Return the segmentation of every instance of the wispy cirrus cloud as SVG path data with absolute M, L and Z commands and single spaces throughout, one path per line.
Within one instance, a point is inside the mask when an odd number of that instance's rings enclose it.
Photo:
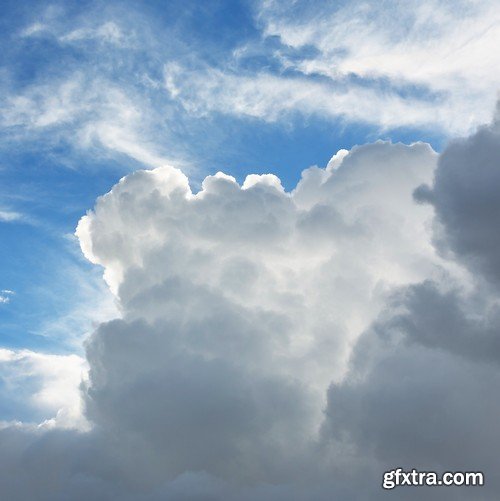
M 388 96 L 414 96 L 425 106 L 428 123 L 449 126 L 450 123 L 441 122 L 442 115 L 449 115 L 451 109 L 462 110 L 449 119 L 457 122 L 450 130 L 461 133 L 489 119 L 499 88 L 498 76 L 492 69 L 500 66 L 500 57 L 497 49 L 500 38 L 500 8 L 498 2 L 489 0 L 482 2 L 463 0 L 456 2 L 428 0 L 424 1 L 370 3 L 361 1 L 318 5 L 314 2 L 296 1 L 290 9 L 277 0 L 261 1 L 256 13 L 266 37 L 278 37 L 283 46 L 274 50 L 283 67 L 310 76 L 318 75 L 335 82 L 350 81 L 351 85 L 373 89 L 373 99 L 385 100 Z M 310 49 L 304 57 L 293 57 L 283 48 Z
M 401 127 L 433 127 L 452 133 L 462 133 L 468 127 L 462 120 L 463 110 L 444 103 L 440 105 L 441 113 L 437 115 L 435 102 L 429 102 L 416 96 L 408 97 L 363 85 L 351 85 L 346 82 L 312 79 L 305 75 L 292 75 L 287 77 L 267 71 L 252 73 L 203 67 L 192 70 L 176 64 L 170 64 L 165 67 L 165 87 L 172 98 L 180 102 L 188 113 L 198 116 L 205 116 L 215 113 L 255 118 L 271 122 L 287 121 L 299 115 L 306 117 L 314 116 L 331 121 L 366 123 L 385 130 Z
M 46 47 L 48 55 L 44 65 L 34 77 L 16 84 L 15 65 L 4 67 L 6 77 L 0 102 L 1 117 L 0 124 L 5 132 L 3 142 L 4 148 L 17 141 L 57 145 L 64 143 L 94 158 L 110 156 L 130 160 L 144 166 L 155 167 L 170 163 L 184 165 L 179 152 L 167 147 L 171 138 L 163 122 L 162 112 L 155 96 L 151 96 L 148 74 L 149 57 L 156 57 L 147 46 L 147 37 L 140 34 L 140 21 L 132 22 L 130 15 L 114 18 L 109 14 L 93 14 L 66 18 L 66 7 L 48 8 L 38 19 L 11 36 L 20 44 Z M 163 100 L 164 112 L 169 114 L 168 104 Z
M 53 137 L 64 138 L 78 148 L 99 151 L 99 149 L 125 155 L 145 165 L 153 167 L 168 164 L 170 160 L 158 152 L 148 136 L 147 131 L 152 125 L 147 113 L 149 107 L 141 105 L 141 98 L 130 96 L 131 91 L 115 85 L 106 79 L 77 71 L 60 79 L 56 79 L 47 84 L 33 84 L 21 94 L 10 96 L 3 103 L 2 126 L 6 128 L 11 139 L 44 137 L 48 134 Z
M 328 3 L 318 6 L 316 2 L 298 1 L 291 5 L 271 0 L 258 3 L 255 20 L 261 28 L 261 38 L 235 48 L 233 58 L 218 67 L 199 66 L 195 68 L 172 64 L 166 66 L 165 82 L 172 98 L 180 100 L 187 112 L 217 113 L 258 118 L 269 121 L 286 120 L 294 113 L 305 116 L 316 115 L 332 121 L 367 123 L 385 130 L 401 127 L 433 128 L 448 136 L 468 133 L 479 124 L 490 120 L 499 87 L 499 80 L 493 68 L 500 66 L 500 57 L 497 48 L 500 38 L 500 9 L 497 2 L 437 2 L 433 1 L 404 3 L 393 1 L 378 4 L 362 2 Z
M 15 211 L 5 210 L 0 210 L 0 222 L 11 222 L 18 221 L 23 219 L 23 215 L 20 213 Z
M 19 39 L 50 45 L 53 54 L 42 73 L 27 85 L 5 88 L 1 105 L 3 125 L 10 140 L 32 137 L 56 142 L 62 140 L 89 154 L 119 156 L 153 168 L 168 163 L 187 168 L 195 155 L 186 143 L 183 131 L 195 131 L 201 116 L 218 123 L 218 116 L 290 123 L 292 117 L 303 121 L 316 117 L 334 124 L 366 124 L 387 132 L 402 127 L 432 130 L 446 136 L 465 134 L 480 123 L 489 121 L 499 82 L 492 68 L 500 64 L 496 47 L 499 37 L 500 10 L 496 2 L 471 2 L 463 0 L 459 4 L 429 0 L 422 2 L 386 2 L 381 6 L 359 2 L 317 5 L 306 1 L 294 2 L 290 8 L 272 0 L 253 4 L 253 36 L 245 40 L 236 40 L 208 58 L 198 43 L 174 25 L 159 27 L 144 15 L 111 8 L 99 13 L 97 8 L 75 18 L 66 18 L 63 6 L 49 11 L 17 32 Z M 215 128 L 192 136 L 192 140 L 208 145 Z M 58 65 L 57 54 L 67 63 Z
M 69 44 L 88 41 L 98 41 L 104 43 L 109 43 L 113 45 L 122 46 L 126 45 L 128 38 L 119 25 L 112 21 L 108 21 L 101 24 L 90 23 L 89 26 L 84 26 L 69 30 L 63 25 L 58 24 L 54 25 L 51 21 L 41 22 L 38 21 L 24 28 L 19 32 L 19 36 L 23 38 L 29 38 L 52 37 L 61 43 L 65 43 Z

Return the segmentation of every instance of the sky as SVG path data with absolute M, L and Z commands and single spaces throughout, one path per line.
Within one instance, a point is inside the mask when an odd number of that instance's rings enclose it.
M 494 397 L 499 378 L 500 132 L 499 82 L 500 6 L 496 0 L 344 1 L 270 0 L 17 2 L 4 0 L 0 17 L 0 481 L 5 499 L 245 500 L 376 499 L 400 495 L 407 499 L 470 499 L 470 489 L 382 490 L 382 473 L 395 467 L 485 471 L 486 486 L 474 490 L 474 499 L 493 499 L 500 488 L 496 474 L 500 409 Z

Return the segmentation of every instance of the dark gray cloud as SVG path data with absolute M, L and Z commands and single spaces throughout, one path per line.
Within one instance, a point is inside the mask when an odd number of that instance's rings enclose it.
M 440 156 L 432 187 L 422 186 L 415 191 L 416 200 L 431 203 L 434 207 L 440 230 L 436 236 L 437 245 L 442 251 L 450 250 L 459 258 L 465 260 L 469 266 L 485 275 L 487 279 L 498 284 L 500 280 L 500 218 L 500 113 L 491 125 L 482 127 L 473 135 L 467 138 L 453 141 Z
M 500 363 L 500 311 L 498 303 L 481 290 L 470 296 L 459 290 L 442 292 L 436 283 L 427 281 L 394 294 L 395 306 L 399 311 L 386 323 L 386 328 L 395 329 L 405 332 L 409 340 L 431 348 L 439 348 L 472 360 L 484 362 Z
M 403 329 L 396 329 L 388 321 L 381 321 L 363 335 L 357 346 L 350 372 L 345 381 L 330 388 L 328 396 L 327 417 L 323 426 L 324 440 L 347 445 L 355 450 L 353 468 L 358 469 L 359 457 L 369 457 L 383 471 L 398 467 L 440 471 L 457 470 L 483 470 L 488 483 L 483 489 L 465 492 L 458 490 L 431 492 L 404 489 L 398 494 L 397 499 L 469 499 L 492 499 L 500 487 L 496 475 L 499 465 L 496 451 L 500 445 L 497 429 L 497 424 L 500 408 L 494 396 L 500 380 L 498 366 L 470 360 L 450 352 L 409 341 L 409 334 Z M 374 493 L 373 498 L 383 498 L 381 493 Z

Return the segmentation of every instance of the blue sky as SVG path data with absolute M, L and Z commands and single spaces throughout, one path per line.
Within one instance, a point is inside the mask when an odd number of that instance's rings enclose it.
M 112 300 L 100 277 L 101 271 L 84 260 L 73 234 L 80 217 L 121 177 L 137 169 L 172 164 L 187 173 L 196 192 L 203 178 L 220 170 L 242 182 L 249 173 L 275 173 L 288 191 L 295 187 L 303 170 L 312 165 L 324 166 L 337 151 L 380 139 L 407 143 L 427 141 L 439 152 L 450 138 L 469 132 L 491 115 L 495 87 L 487 81 L 478 83 L 487 70 L 482 66 L 473 67 L 474 78 L 456 63 L 462 59 L 464 68 L 482 47 L 482 41 L 456 47 L 473 47 L 448 63 L 418 64 L 419 53 L 431 54 L 432 43 L 441 48 L 456 36 L 456 19 L 469 12 L 471 33 L 481 32 L 488 9 L 473 9 L 468 2 L 441 3 L 442 21 L 429 21 L 423 9 L 406 10 L 402 3 L 365 7 L 357 2 L 329 2 L 318 9 L 318 2 L 294 2 L 292 9 L 279 2 L 219 1 L 182 1 L 160 2 L 67 1 L 63 2 L 4 2 L 0 21 L 2 137 L 0 143 L 0 289 L 12 291 L 0 305 L 0 345 L 9 348 L 26 348 L 59 353 L 81 352 L 81 340 L 95 321 L 113 314 Z M 367 61 L 367 46 L 375 47 L 372 59 L 386 49 L 388 65 L 374 68 Z M 415 55 L 417 64 L 409 69 L 400 56 L 407 51 Z M 327 22 L 345 26 L 332 33 Z M 393 30 L 391 20 L 399 19 L 398 30 Z

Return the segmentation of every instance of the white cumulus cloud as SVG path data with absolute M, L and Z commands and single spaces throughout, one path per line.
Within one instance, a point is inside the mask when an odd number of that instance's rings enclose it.
M 307 168 L 295 190 L 286 193 L 276 175 L 250 175 L 241 187 L 234 178 L 222 173 L 206 177 L 199 192 L 193 192 L 184 173 L 169 166 L 129 174 L 100 199 L 78 225 L 77 235 L 86 258 L 104 268 L 104 276 L 119 305 L 121 318 L 101 323 L 85 344 L 89 375 L 82 383 L 83 415 L 91 428 L 83 433 L 56 426 L 43 430 L 7 422 L 0 431 L 3 470 L 0 479 L 13 499 L 192 499 L 279 500 L 382 499 L 386 494 L 380 487 L 382 472 L 399 465 L 405 468 L 483 470 L 489 482 L 482 491 L 485 500 L 498 489 L 498 438 L 495 427 L 500 411 L 494 397 L 500 376 L 498 330 L 500 316 L 497 293 L 497 237 L 488 237 L 495 227 L 485 215 L 483 201 L 497 214 L 498 128 L 496 122 L 438 155 L 425 143 L 408 145 L 380 142 L 339 151 L 325 168 Z M 73 403 L 76 375 L 62 388 L 53 385 L 50 360 L 43 364 L 48 383 L 32 394 L 47 406 L 60 407 L 62 399 Z M 408 499 L 470 499 L 470 490 L 413 491 Z M 7 363 L 22 356 L 6 351 Z M 491 184 L 483 183 L 483 173 L 490 172 Z M 482 240 L 473 246 L 473 235 Z

